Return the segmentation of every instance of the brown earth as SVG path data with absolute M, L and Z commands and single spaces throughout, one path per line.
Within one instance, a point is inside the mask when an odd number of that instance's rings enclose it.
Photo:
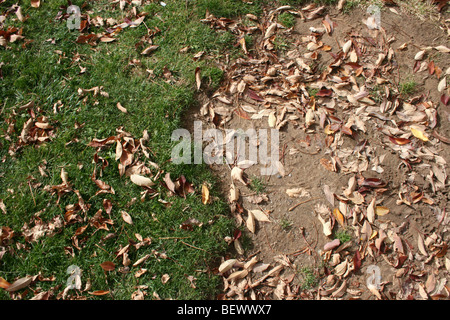
M 260 119 L 250 118 L 262 110 L 274 111 L 278 124 L 286 119 L 280 130 L 280 159 L 286 174 L 261 176 L 261 165 L 256 164 L 244 169 L 247 185 L 231 179 L 230 169 L 237 164 L 210 166 L 220 180 L 224 198 L 228 198 L 232 182 L 240 192 L 240 200 L 230 202 L 231 216 L 235 218 L 238 226 L 248 229 L 249 210 L 262 210 L 271 222 L 256 221 L 255 232 L 245 231 L 252 244 L 244 253 L 232 249 L 227 259 L 233 258 L 244 263 L 254 258 L 259 268 L 246 270 L 238 263 L 224 273 L 224 297 L 228 299 L 403 299 L 448 298 L 449 266 L 446 262 L 449 227 L 448 205 L 450 197 L 446 172 L 450 149 L 445 137 L 450 137 L 449 106 L 441 102 L 442 93 L 437 88 L 449 65 L 449 54 L 431 48 L 420 62 L 432 62 L 440 69 L 415 70 L 415 55 L 425 47 L 448 46 L 448 35 L 443 17 L 438 21 L 422 21 L 397 9 L 398 14 L 385 7 L 381 14 L 381 30 L 370 30 L 362 21 L 368 17 L 364 8 L 357 8 L 346 14 L 328 7 L 317 18 L 311 20 L 298 18 L 293 29 L 278 28 L 276 34 L 268 40 L 261 36 L 276 19 L 276 14 L 259 19 L 257 41 L 246 57 L 230 63 L 226 70 L 224 85 L 214 93 L 201 97 L 201 104 L 190 112 L 185 119 L 188 129 L 195 120 L 202 120 L 204 128 L 237 129 L 270 128 L 266 114 Z M 307 93 L 316 86 L 318 91 L 333 88 L 328 79 L 335 75 L 343 79 L 341 71 L 357 81 L 349 84 L 355 89 L 365 85 L 371 99 L 368 103 L 350 102 L 336 91 L 315 97 L 315 123 L 305 126 L 306 114 L 313 104 Z M 418 121 L 429 138 L 426 142 L 411 135 L 408 125 L 414 123 L 403 116 L 409 106 L 424 106 L 429 110 L 427 121 Z M 334 58 L 329 52 L 339 55 L 347 39 L 353 39 L 353 48 L 361 51 L 357 63 L 363 70 L 328 67 L 340 59 L 348 61 L 347 57 Z M 386 130 L 408 140 L 413 150 L 432 150 L 429 156 L 405 156 L 400 146 L 389 140 Z M 307 75 L 302 73 L 300 82 L 287 85 L 286 77 L 293 75 L 297 57 L 303 59 L 313 70 Z M 324 28 L 323 20 L 334 22 L 333 32 L 313 36 L 321 48 L 309 51 L 311 28 Z M 368 268 L 372 265 L 379 266 L 381 274 L 381 288 L 372 291 L 367 288 Z M 326 252 L 323 247 L 344 231 L 352 239 Z M 363 201 L 353 200 L 345 191 L 352 176 L 356 179 L 356 189 L 363 197 Z M 375 197 L 377 206 L 388 208 L 390 213 L 369 218 L 370 203 Z M 229 89 L 241 80 L 260 97 L 261 101 L 243 91 Z M 417 85 L 414 93 L 401 93 L 401 84 L 413 80 Z M 363 188 L 367 178 L 381 179 L 387 186 Z M 302 197 L 288 197 L 286 189 L 303 188 L 308 194 Z M 332 223 L 332 234 L 326 237 L 318 215 Z M 336 123 L 336 118 L 342 121 L 340 129 L 326 133 L 326 124 Z M 260 283 L 256 281 L 278 264 L 283 267 Z M 288 43 L 288 50 L 269 48 L 278 39 Z M 394 56 L 374 67 L 380 53 L 388 56 L 391 47 Z M 379 111 L 387 100 L 398 106 L 395 110 Z M 256 190 L 250 186 L 254 180 L 261 180 L 264 190 Z M 350 115 L 361 116 L 362 124 L 348 123 Z M 306 285 L 308 276 L 305 270 L 313 272 L 313 284 Z M 436 186 L 437 174 L 443 172 L 444 183 Z M 319 53 L 316 59 L 305 58 L 311 52 Z M 269 93 L 269 89 L 283 90 L 285 94 Z M 431 134 L 434 130 L 444 137 L 440 140 Z M 226 97 L 231 103 L 222 103 L 217 97 Z M 330 187 L 331 200 L 324 191 L 325 186 Z M 318 112 L 325 105 L 327 118 Z M 305 16 L 311 11 L 303 10 L 299 14 Z M 251 63 L 250 59 L 260 59 L 260 63 Z M 350 129 L 351 134 L 344 130 L 343 125 Z M 384 79 L 377 84 L 376 77 Z M 399 49 L 406 42 L 406 49 Z

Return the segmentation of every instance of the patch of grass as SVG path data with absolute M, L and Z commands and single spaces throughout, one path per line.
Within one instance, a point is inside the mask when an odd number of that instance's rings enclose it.
M 345 230 L 338 230 L 335 235 L 335 239 L 339 239 L 341 244 L 352 240 L 352 235 L 347 232 L 349 231 Z
M 289 39 L 283 36 L 277 36 L 273 41 L 274 49 L 280 52 L 284 52 L 288 51 L 291 45 Z
M 282 217 L 278 222 L 279 226 L 285 231 L 289 231 L 292 228 L 293 222 L 291 221 L 286 217 Z
M 296 21 L 296 18 L 290 13 L 288 12 L 284 12 L 279 15 L 278 16 L 278 22 L 287 28 L 291 28 L 295 25 Z
M 383 88 L 381 86 L 377 85 L 370 89 L 370 95 L 373 100 L 377 103 L 381 103 L 382 101 Z
M 400 94 L 405 97 L 409 96 L 415 93 L 417 88 L 417 83 L 413 80 L 409 80 L 399 84 Z
M 252 176 L 250 180 L 249 187 L 250 189 L 258 194 L 265 192 L 266 188 L 266 186 L 262 178 L 256 176 Z
M 263 1 L 254 1 L 251 3 L 247 3 L 242 1 L 226 0 L 197 0 L 192 2 L 192 4 L 201 16 L 205 14 L 206 10 L 210 13 L 219 18 L 224 17 L 231 18 L 250 13 L 257 15 L 262 14 L 262 7 Z
M 209 57 L 220 57 L 236 39 L 230 32 L 218 33 L 199 21 L 204 17 L 206 7 L 214 1 L 171 1 L 164 7 L 157 2 L 146 5 L 143 10 L 147 12 L 145 23 L 135 28 L 124 28 L 112 43 L 100 43 L 95 47 L 75 42 L 81 32 L 68 30 L 65 20 L 55 20 L 61 5 L 68 4 L 63 0 L 49 0 L 41 3 L 40 8 L 32 8 L 29 1 L 21 2 L 23 14 L 29 16 L 25 23 L 13 21 L 14 13 L 7 16 L 4 27 L 15 25 L 23 28 L 22 35 L 34 41 L 24 48 L 21 41 L 9 44 L 10 48 L 1 47 L 3 78 L 0 82 L 0 105 L 2 109 L 0 125 L 0 177 L 0 197 L 5 205 L 8 214 L 0 213 L 0 227 L 9 228 L 14 232 L 14 238 L 1 242 L 7 250 L 0 261 L 0 276 L 11 283 L 17 278 L 41 273 L 42 277 L 54 277 L 54 281 L 38 281 L 33 285 L 49 291 L 58 286 L 55 294 L 61 293 L 66 284 L 68 266 L 76 264 L 82 271 L 82 286 L 90 281 L 93 290 L 108 290 L 110 294 L 98 297 L 78 292 L 90 299 L 130 299 L 138 284 L 148 286 L 146 298 L 151 298 L 154 291 L 163 299 L 199 299 L 214 298 L 222 280 L 211 273 L 210 264 L 229 248 L 223 237 L 232 235 L 234 224 L 227 216 L 227 204 L 219 198 L 214 177 L 205 165 L 176 165 L 170 162 L 172 147 L 171 132 L 182 126 L 181 120 L 185 111 L 196 102 L 195 68 L 200 67 L 205 85 L 218 86 L 224 73 L 210 59 L 192 60 L 194 52 L 205 51 Z M 120 175 L 114 145 L 98 149 L 87 146 L 94 138 L 101 139 L 117 135 L 119 129 L 139 139 L 147 129 L 150 139 L 146 142 L 150 159 L 143 156 L 132 160 L 143 162 L 155 175 L 158 171 L 150 166 L 150 161 L 158 164 L 163 173 L 170 172 L 173 180 L 183 176 L 193 185 L 195 192 L 184 197 L 170 196 L 162 183 L 162 175 L 156 182 L 157 197 L 143 196 L 144 189 L 133 184 L 126 175 Z M 59 195 L 50 188 L 61 184 L 61 168 L 66 170 L 72 187 L 89 207 L 77 213 L 80 218 L 56 229 L 54 234 L 31 241 L 26 240 L 23 232 L 34 227 L 40 221 L 46 223 L 59 218 L 63 223 L 73 208 L 81 202 L 74 191 Z M 24 125 L 31 117 L 47 117 L 54 128 L 52 139 L 41 144 L 24 144 L 15 149 Z M 122 11 L 109 1 L 88 2 L 81 12 L 121 21 L 125 15 L 132 17 L 131 6 Z M 231 1 L 216 1 L 213 9 L 224 14 L 241 14 L 254 11 L 258 7 Z M 142 56 L 136 46 L 154 28 L 161 30 L 152 40 L 160 47 L 149 56 Z M 207 181 L 214 202 L 205 206 L 201 201 L 201 184 Z M 115 193 L 97 193 L 99 189 L 92 179 L 94 169 L 98 178 L 112 187 Z M 132 263 L 126 269 L 117 251 L 130 244 L 129 257 Z M 88 89 L 99 85 L 108 95 L 78 94 L 78 88 Z M 114 222 L 98 228 L 92 220 L 97 213 Z M 184 222 L 194 217 L 203 224 L 189 229 L 179 228 Z M 113 261 L 117 267 L 105 275 L 100 264 L 106 261 Z M 152 241 L 146 246 L 136 250 L 137 234 Z M 131 265 L 150 252 L 157 252 L 139 266 Z M 127 211 L 134 221 L 129 225 L 121 218 L 121 211 Z M 4 13 L 12 4 L 11 0 L 0 3 L 0 12 Z M 111 214 L 105 212 L 104 201 L 112 201 Z M 143 267 L 149 271 L 137 279 L 134 273 Z M 18 108 L 33 100 L 35 106 L 28 110 Z M 0 290 L 0 299 L 11 299 L 6 290 Z M 127 114 L 120 112 L 116 106 L 119 101 L 127 110 Z M 160 281 L 165 273 L 171 278 L 165 285 Z M 104 29 L 91 25 L 89 31 L 96 33 Z M 194 276 L 196 288 L 192 287 L 187 276 Z M 191 52 L 181 53 L 180 48 L 191 47 Z M 28 299 L 33 296 L 30 290 L 23 298 Z M 72 2 L 82 8 L 82 0 Z M 172 77 L 165 79 L 166 69 Z
M 357 0 L 348 0 L 350 1 L 346 1 L 342 10 L 343 13 L 345 14 L 349 14 L 354 8 L 358 7 L 359 1 Z
M 319 280 L 320 280 L 319 276 L 315 274 L 314 269 L 310 267 L 302 267 L 298 272 L 298 274 L 300 278 L 301 284 L 300 286 L 302 290 L 309 290 L 314 288 L 319 284 Z
M 286 5 L 297 6 L 306 4 L 309 1 L 305 0 L 281 0 L 279 1 L 280 5 Z
M 307 90 L 309 96 L 311 97 L 315 97 L 319 91 L 319 89 L 318 88 L 314 88 L 308 87 Z

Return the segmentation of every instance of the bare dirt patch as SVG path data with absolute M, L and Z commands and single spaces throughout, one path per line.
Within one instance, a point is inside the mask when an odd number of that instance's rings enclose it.
M 345 15 L 334 8 L 308 7 L 297 10 L 287 8 L 271 11 L 264 17 L 246 17 L 255 22 L 249 26 L 237 21 L 222 23 L 215 16 L 206 17 L 205 22 L 216 28 L 229 30 L 241 36 L 252 33 L 257 41 L 248 49 L 244 39 L 239 42 L 246 55 L 229 64 L 223 84 L 216 92 L 204 97 L 202 105 L 188 116 L 187 123 L 200 118 L 205 128 L 218 128 L 224 130 L 279 129 L 279 171 L 273 175 L 261 175 L 262 163 L 243 166 L 237 163 L 210 165 L 220 179 L 224 196 L 230 199 L 231 215 L 251 239 L 252 246 L 244 252 L 239 244 L 243 237 L 228 239 L 236 248 L 232 255 L 225 258 L 220 270 L 224 277 L 224 299 L 440 299 L 449 297 L 448 285 L 450 262 L 447 251 L 449 224 L 447 161 L 449 157 L 449 127 L 448 86 L 444 79 L 449 77 L 448 28 L 444 21 L 422 21 L 403 12 L 382 9 L 380 28 L 371 29 L 366 10 L 357 8 Z M 298 17 L 294 28 L 287 29 L 276 20 L 280 12 L 290 12 Z M 240 168 L 244 180 L 234 179 L 230 172 L 235 167 Z M 372 270 L 379 271 L 382 280 L 373 282 Z M 262 213 L 263 217 L 253 214 L 254 210 Z

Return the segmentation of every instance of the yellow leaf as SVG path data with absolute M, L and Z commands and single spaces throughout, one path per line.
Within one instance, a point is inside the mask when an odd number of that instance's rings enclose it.
M 0 288 L 7 289 L 11 284 L 1 277 L 0 278 Z
M 381 206 L 377 206 L 375 209 L 376 214 L 379 216 L 383 216 L 389 213 L 390 211 L 387 207 Z
M 341 226 L 344 227 L 345 227 L 345 224 L 344 217 L 341 212 L 340 212 L 338 208 L 336 208 L 333 210 L 333 214 L 336 219 Z
M 202 187 L 202 203 L 206 205 L 209 202 L 210 198 L 209 194 L 209 190 L 206 185 L 207 184 L 203 184 Z
M 413 135 L 417 138 L 423 141 L 427 141 L 429 140 L 428 138 L 421 130 L 411 127 L 410 129 Z
M 100 296 L 104 295 L 109 294 L 109 291 L 101 290 L 96 290 L 98 291 L 88 292 L 88 293 L 95 296 Z

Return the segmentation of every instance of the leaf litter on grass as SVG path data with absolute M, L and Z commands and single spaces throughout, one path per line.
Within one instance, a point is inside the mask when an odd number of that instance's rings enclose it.
M 262 17 L 246 16 L 257 23 L 249 27 L 243 19 L 218 18 L 208 12 L 202 22 L 217 30 L 224 30 L 235 34 L 244 53 L 228 65 L 221 87 L 208 97 L 200 110 L 204 122 L 214 128 L 227 129 L 237 124 L 252 127 L 251 120 L 261 127 L 302 131 L 321 140 L 320 146 L 327 151 L 319 163 L 327 170 L 348 181 L 348 186 L 342 193 L 326 185 L 322 194 L 327 201 L 316 205 L 314 211 L 323 228 L 326 245 L 322 248 L 307 247 L 292 254 L 276 255 L 271 262 L 259 261 L 257 252 L 264 250 L 265 244 L 257 244 L 260 250 L 248 256 L 242 251 L 238 237 L 229 238 L 237 250 L 237 258 L 225 257 L 218 271 L 223 275 L 224 287 L 223 299 L 443 299 L 449 298 L 447 253 L 448 209 L 440 200 L 448 193 L 447 160 L 441 153 L 449 138 L 439 134 L 438 111 L 440 102 L 427 93 L 408 96 L 399 88 L 398 53 L 395 46 L 397 34 L 390 34 L 382 27 L 361 21 L 363 27 L 336 38 L 335 33 L 344 22 L 327 13 L 329 9 L 312 4 L 301 8 L 283 6 L 265 13 Z M 244 207 L 240 194 L 246 191 L 245 170 L 237 165 L 231 168 L 230 208 L 235 220 L 252 234 L 262 232 L 263 227 L 258 225 L 271 219 L 256 219 L 253 207 Z M 418 44 L 411 44 L 419 50 L 409 64 L 414 73 L 433 77 L 438 84 L 432 90 L 440 95 L 442 104 L 447 106 L 449 91 L 443 70 L 446 66 L 425 58 L 434 49 L 445 55 L 444 61 L 449 61 L 445 44 L 429 47 Z M 296 255 L 305 253 L 319 257 L 324 270 L 319 286 L 307 290 L 294 280 L 298 267 L 294 263 Z M 404 205 L 418 212 L 419 205 L 429 207 L 433 228 L 412 225 L 407 218 L 400 225 L 391 212 Z M 398 167 L 406 170 L 406 178 L 396 187 L 391 181 L 373 176 L 372 171 L 382 177 L 389 164 L 384 164 L 387 151 L 397 156 Z M 309 30 L 293 37 L 293 28 L 286 28 L 276 21 L 282 11 L 298 16 L 297 23 L 317 21 Z M 360 270 L 372 264 L 383 269 L 383 281 L 375 287 L 367 286 Z M 331 239 L 335 228 L 351 229 L 355 240 L 344 243 Z M 295 40 L 286 53 L 280 55 L 275 46 L 278 37 L 290 37 Z M 311 197 L 307 188 L 287 188 L 285 197 Z M 289 155 L 307 152 L 300 143 L 289 150 Z M 252 48 L 244 45 L 247 34 L 257 38 Z M 410 232 L 414 227 L 419 243 L 411 243 Z M 260 208 L 258 212 L 266 218 L 273 214 Z M 373 95 L 375 85 L 382 92 L 380 98 Z M 292 170 L 281 165 L 279 172 Z M 237 117 L 244 120 L 232 122 Z
M 34 189 L 42 187 L 39 191 L 49 196 L 48 207 L 60 207 L 63 214 L 47 220 L 46 209 L 31 214 L 31 219 L 24 223 L 20 232 L 3 225 L 0 230 L 0 260 L 6 255 L 17 256 L 16 250 L 29 250 L 32 245 L 38 245 L 43 238 L 49 238 L 68 232 L 74 232 L 69 236 L 66 246 L 60 250 L 69 258 L 75 258 L 86 246 L 92 236 L 98 232 L 105 234 L 97 245 L 101 250 L 104 242 L 117 237 L 116 226 L 126 224 L 132 225 L 136 222 L 131 210 L 118 210 L 116 201 L 112 199 L 116 192 L 106 171 L 113 165 L 125 185 L 131 189 L 140 190 L 140 202 L 153 199 L 167 208 L 172 206 L 173 197 L 199 199 L 206 205 L 210 203 L 212 197 L 206 184 L 196 186 L 182 174 L 172 178 L 156 162 L 155 152 L 148 147 L 150 136 L 146 129 L 140 138 L 136 138 L 119 126 L 115 135 L 92 139 L 84 146 L 95 151 L 92 158 L 93 170 L 88 181 L 94 186 L 92 193 L 85 193 L 78 178 L 67 168 L 75 166 L 69 163 L 60 169 L 60 181 L 44 185 L 31 176 L 27 178 L 34 201 Z M 19 157 L 22 150 L 31 147 L 46 149 L 58 133 L 60 123 L 52 120 L 52 115 L 47 116 L 41 107 L 33 100 L 20 107 L 13 107 L 6 120 L 7 129 L 3 137 L 7 144 L 8 154 L 3 157 L 2 162 Z M 92 15 L 91 11 L 82 14 L 79 34 L 74 42 L 82 46 L 90 45 L 94 51 L 97 46 L 114 46 L 118 41 L 118 36 L 125 28 L 147 27 L 147 33 L 135 43 L 135 48 L 142 56 L 149 56 L 158 49 L 159 45 L 153 44 L 153 37 L 162 31 L 156 27 L 150 29 L 143 23 L 147 13 L 133 6 L 120 20 Z M 39 274 L 16 279 L 0 279 L 0 286 L 7 291 L 12 299 L 25 299 L 32 295 L 34 299 L 87 299 L 89 295 L 114 297 L 114 290 L 104 290 L 94 287 L 88 278 L 85 288 L 78 288 L 76 293 L 58 283 L 45 292 L 40 288 L 39 281 L 53 282 L 55 278 L 45 278 Z M 169 259 L 175 263 L 180 263 L 167 255 L 165 251 L 147 248 L 152 244 L 151 238 L 137 234 L 124 245 L 115 243 L 117 251 L 109 253 L 116 257 L 115 261 L 106 260 L 98 265 L 105 273 L 106 280 L 109 273 L 129 274 L 131 267 L 138 267 L 134 278 L 141 277 L 148 272 L 143 266 L 151 257 L 158 261 Z M 114 98 L 102 84 L 90 87 L 79 87 L 73 92 L 83 106 L 99 106 L 105 99 Z M 10 44 L 23 39 L 23 50 L 31 41 L 22 36 L 23 29 L 11 28 L 0 30 L 0 45 L 7 50 L 11 50 Z M 24 16 L 20 7 L 14 5 L 5 15 L 1 15 L 1 24 L 14 15 L 23 23 L 30 16 Z M 194 216 L 184 221 L 179 230 L 190 231 L 205 225 Z M 85 56 L 75 52 L 72 61 L 81 70 L 77 75 L 84 75 L 90 67 L 83 67 L 81 63 Z M 141 299 L 147 295 L 148 286 L 140 284 L 130 298 Z M 197 291 L 196 280 L 200 271 L 196 271 L 196 276 L 184 273 L 186 284 Z M 66 12 L 67 6 L 61 6 L 54 20 L 64 22 L 69 16 Z M 42 178 L 52 175 L 47 171 L 47 160 L 43 159 L 38 169 Z M 133 113 L 116 100 L 115 106 L 125 117 Z M 165 272 L 161 277 L 162 285 L 169 284 L 173 276 Z M 54 115 L 65 109 L 64 105 L 59 101 L 53 105 Z M 163 75 L 169 84 L 172 79 L 171 72 L 164 66 Z M 1 198 L 0 205 L 2 214 L 8 214 L 8 205 Z M 185 245 L 193 250 L 204 250 L 186 242 L 181 241 L 181 246 Z M 129 201 L 124 209 L 131 207 L 139 200 L 135 197 Z M 81 139 L 74 138 L 64 146 L 72 144 L 79 145 Z M 67 58 L 64 52 L 56 50 L 59 60 Z M 129 63 L 135 66 L 142 66 L 140 60 L 134 59 Z M 24 117 L 23 128 L 16 133 L 17 123 L 22 123 Z M 32 1 L 32 7 L 40 8 L 40 1 Z M 159 294 L 153 291 L 152 298 L 160 300 Z M 76 167 L 80 170 L 87 165 L 79 162 Z M 84 124 L 76 122 L 75 129 L 83 128 Z M 54 45 L 57 41 L 53 38 L 46 41 Z M 124 9 L 125 1 L 120 1 L 120 10 Z M 10 194 L 15 197 L 15 190 L 9 189 Z M 120 212 L 118 217 L 111 213 Z M 146 70 L 152 75 L 153 70 Z M 156 215 L 152 220 L 157 221 Z

